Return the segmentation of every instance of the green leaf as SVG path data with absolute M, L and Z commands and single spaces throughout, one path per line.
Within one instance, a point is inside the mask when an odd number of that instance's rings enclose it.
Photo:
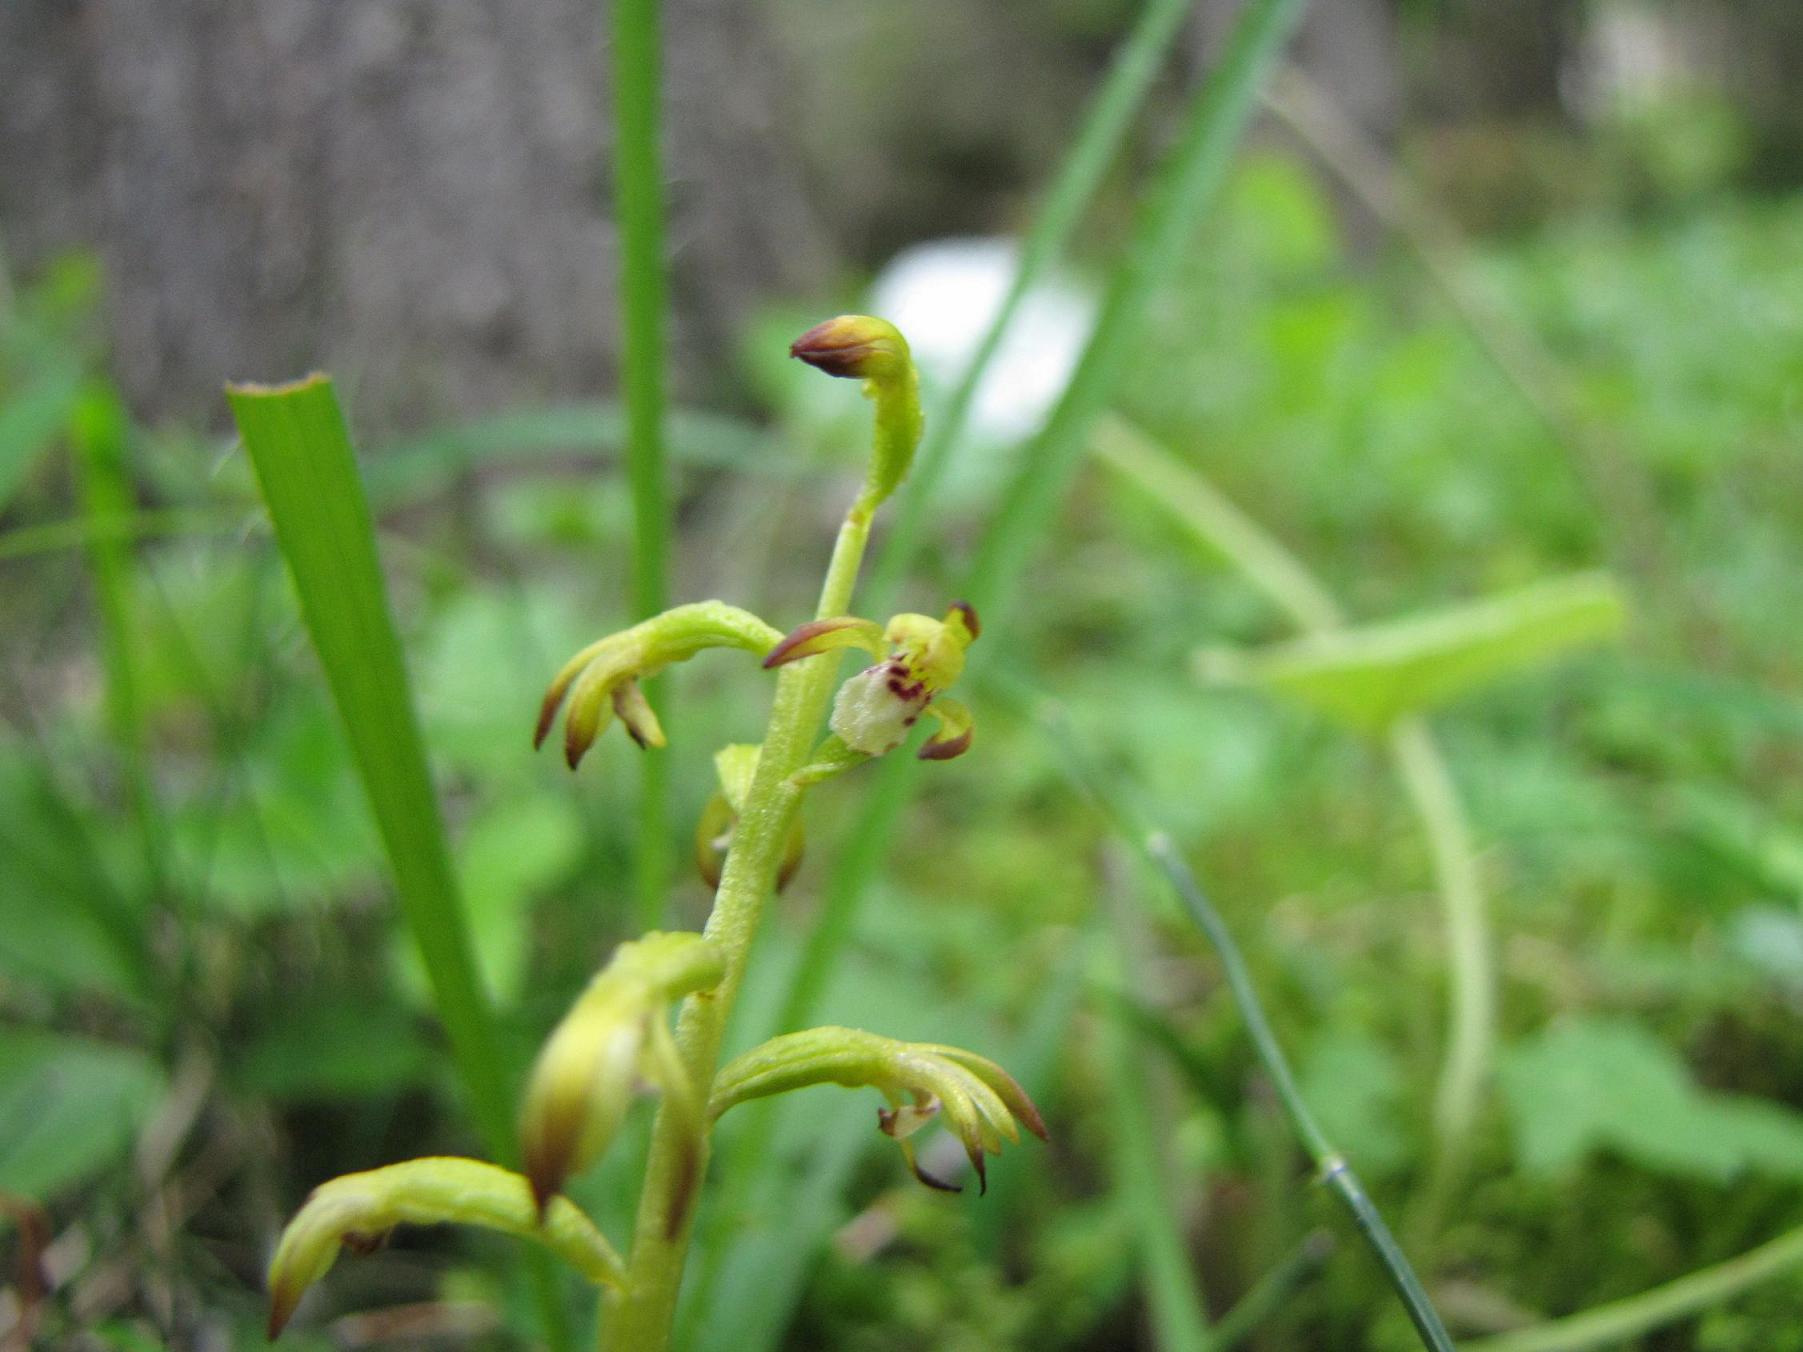
M 5 509 L 40 459 L 55 445 L 76 402 L 83 379 L 79 363 L 66 357 L 58 357 L 36 372 L 18 390 L 0 390 L 0 511 Z
M 1518 1159 L 1525 1170 L 1554 1171 L 1572 1167 L 1593 1150 L 1612 1150 L 1649 1169 L 1722 1182 L 1749 1170 L 1792 1179 L 1803 1178 L 1803 1116 L 1762 1099 L 1709 1092 L 1695 1085 L 1679 1055 L 1635 1024 L 1602 1016 L 1566 1020 L 1510 1051 L 1501 1066 L 1502 1089 L 1515 1126 Z
M 1609 638 L 1620 630 L 1626 613 L 1618 587 L 1604 574 L 1585 574 L 1541 583 L 1504 596 L 1383 623 L 1313 635 L 1248 654 L 1205 654 L 1204 665 L 1209 676 L 1262 685 L 1361 732 L 1379 733 L 1401 717 L 1443 704 L 1477 687 L 1541 663 L 1573 647 Z
M 233 386 L 227 393 L 299 596 L 302 614 L 343 723 L 393 871 L 402 909 L 431 979 L 435 1001 L 489 1150 L 504 1160 L 514 1152 L 513 1110 L 493 1017 L 479 980 L 399 643 L 383 585 L 372 522 L 342 415 L 329 377 L 316 375 L 286 386 Z
M 0 1191 L 43 1201 L 119 1161 L 129 1150 L 137 1132 L 163 1091 L 163 1075 L 141 1051 L 87 1039 L 19 1028 L 0 1028 Z
M 359 992 L 328 996 L 283 1010 L 278 1021 L 251 1039 L 233 1061 L 233 1085 L 244 1093 L 281 1101 L 348 1099 L 390 1094 L 423 1083 L 431 1071 L 432 1055 L 413 1023 L 402 1011 Z
M 54 781 L 23 743 L 0 738 L 0 975 L 58 992 L 104 993 L 118 998 L 145 994 L 150 984 L 140 917 L 133 902 L 118 889 L 95 854 L 93 835 L 81 807 L 62 798 Z

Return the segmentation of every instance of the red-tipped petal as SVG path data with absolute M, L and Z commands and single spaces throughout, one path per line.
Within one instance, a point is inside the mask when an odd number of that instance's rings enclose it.
M 971 604 L 963 600 L 959 600 L 952 603 L 948 612 L 948 621 L 952 612 L 956 612 L 962 617 L 964 625 L 973 640 L 980 637 L 981 628 L 977 613 Z
M 630 735 L 641 749 L 661 748 L 668 744 L 658 718 L 635 680 L 627 680 L 614 689 L 612 696 L 613 708 Z
M 885 321 L 866 316 L 842 315 L 817 325 L 792 342 L 789 354 L 831 375 L 844 378 L 871 378 L 893 370 L 906 359 L 907 347 L 899 332 Z
M 870 621 L 856 617 L 846 616 L 811 621 L 798 627 L 783 638 L 764 659 L 763 668 L 771 669 L 812 656 L 853 646 L 880 657 L 884 650 L 881 627 Z
M 923 744 L 917 754 L 919 759 L 936 761 L 953 759 L 965 753 L 972 743 L 973 730 L 967 727 L 962 733 L 954 737 L 942 739 L 937 736 Z

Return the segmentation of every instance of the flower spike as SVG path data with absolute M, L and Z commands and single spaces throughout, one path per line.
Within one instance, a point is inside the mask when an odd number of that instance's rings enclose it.
M 373 1250 L 400 1223 L 422 1225 L 451 1222 L 475 1225 L 543 1243 L 596 1284 L 620 1286 L 624 1281 L 622 1260 L 588 1218 L 566 1199 L 558 1198 L 546 1210 L 537 1206 L 525 1178 L 498 1166 L 470 1159 L 440 1157 L 418 1159 L 330 1180 L 316 1188 L 284 1230 L 268 1271 L 270 1306 L 267 1336 L 273 1341 L 288 1323 L 303 1294 L 332 1268 L 341 1248 L 360 1254 Z
M 821 1083 L 876 1087 L 889 1102 L 878 1113 L 879 1128 L 898 1142 L 912 1172 L 924 1185 L 957 1192 L 960 1188 L 924 1173 L 918 1166 L 909 1137 L 939 1114 L 962 1143 L 980 1182 L 980 1191 L 986 1191 L 985 1155 L 999 1153 L 1005 1141 L 1019 1142 L 1017 1122 L 1044 1141 L 1048 1139 L 1043 1120 L 1026 1091 L 996 1063 L 966 1050 L 937 1044 L 907 1043 L 859 1030 L 827 1026 L 776 1037 L 730 1062 L 717 1077 L 708 1110 L 714 1119 L 740 1102 Z
M 618 1128 L 640 1079 L 658 1086 L 671 1106 L 698 1111 L 692 1086 L 675 1053 L 666 1020 L 669 1005 L 679 997 L 717 985 L 725 969 L 718 947 L 698 934 L 651 932 L 634 942 L 622 943 L 547 1040 L 531 1073 L 521 1114 L 522 1148 L 532 1195 L 542 1210 L 567 1179 L 603 1152 Z
M 716 600 L 681 605 L 583 648 L 556 674 L 542 702 L 534 737 L 534 748 L 541 746 L 567 696 L 569 708 L 565 721 L 565 757 L 573 770 L 615 714 L 642 748 L 665 746 L 665 734 L 637 682 L 710 647 L 729 647 L 757 653 L 766 652 L 782 635 L 754 615 Z

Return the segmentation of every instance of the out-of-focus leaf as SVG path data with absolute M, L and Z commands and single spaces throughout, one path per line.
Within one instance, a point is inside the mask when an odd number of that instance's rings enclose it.
M 105 873 L 74 805 L 65 802 L 25 745 L 0 739 L 0 974 L 59 992 L 88 992 L 123 996 L 146 989 L 147 975 L 138 915 Z
M 1626 613 L 1618 587 L 1603 574 L 1586 574 L 1547 582 L 1505 596 L 1388 622 L 1310 636 L 1247 654 L 1205 654 L 1204 666 L 1209 676 L 1257 684 L 1294 699 L 1339 722 L 1364 732 L 1380 732 L 1399 718 L 1444 703 L 1476 687 L 1544 661 L 1569 648 L 1610 637 L 1620 630 Z
M 568 876 L 577 863 L 583 847 L 583 826 L 569 797 L 544 794 L 504 801 L 471 823 L 456 852 L 482 975 L 496 1001 L 511 1004 L 519 995 L 526 973 L 530 929 L 526 910 L 538 895 Z
M 0 511 L 4 510 L 36 464 L 55 443 L 74 406 L 82 380 L 81 365 L 70 357 L 63 357 L 34 373 L 16 389 L 0 388 Z
M 127 1153 L 138 1129 L 162 1092 L 163 1076 L 153 1061 L 133 1049 L 75 1037 L 19 1028 L 0 1028 L 0 1191 L 41 1200 L 114 1164 Z
M 430 1072 L 434 1058 L 414 1022 L 397 1008 L 348 992 L 282 1010 L 280 1020 L 251 1040 L 237 1057 L 232 1073 L 233 1082 L 241 1091 L 276 1100 L 330 1099 L 389 1094 L 419 1084 Z
M 1549 1171 L 1570 1168 L 1593 1150 L 1612 1150 L 1649 1169 L 1721 1182 L 1747 1171 L 1803 1179 L 1803 1116 L 1761 1099 L 1708 1092 L 1695 1085 L 1679 1055 L 1636 1025 L 1614 1018 L 1589 1017 L 1566 1020 L 1509 1051 L 1501 1067 L 1503 1090 L 1515 1128 L 1518 1158 L 1525 1169 Z
M 1402 1129 L 1399 1108 L 1404 1086 L 1403 1072 L 1393 1052 L 1370 1035 L 1345 1026 L 1327 1031 L 1310 1046 L 1301 1074 L 1303 1094 L 1330 1139 L 1357 1162 L 1361 1172 L 1396 1169 L 1407 1160 L 1411 1142 Z
M 170 812 L 176 855 L 209 904 L 234 914 L 253 917 L 298 908 L 325 906 L 375 886 L 380 867 L 380 848 L 337 726 L 323 700 L 309 692 L 270 712 L 245 743 L 243 774 L 205 783 Z

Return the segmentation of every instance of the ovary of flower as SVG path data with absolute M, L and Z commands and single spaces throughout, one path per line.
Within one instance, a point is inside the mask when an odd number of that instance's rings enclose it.
M 782 641 L 764 661 L 767 668 L 845 647 L 857 647 L 882 659 L 846 681 L 837 695 L 829 727 L 852 751 L 869 756 L 882 755 L 898 746 L 923 713 L 931 713 L 941 728 L 920 750 L 922 759 L 947 759 L 962 753 L 971 744 L 972 724 L 967 708 L 942 694 L 962 674 L 966 651 L 980 631 L 975 611 L 966 603 L 955 602 L 942 620 L 911 613 L 895 615 L 881 630 L 874 622 L 853 617 L 830 618 L 801 626 Z

